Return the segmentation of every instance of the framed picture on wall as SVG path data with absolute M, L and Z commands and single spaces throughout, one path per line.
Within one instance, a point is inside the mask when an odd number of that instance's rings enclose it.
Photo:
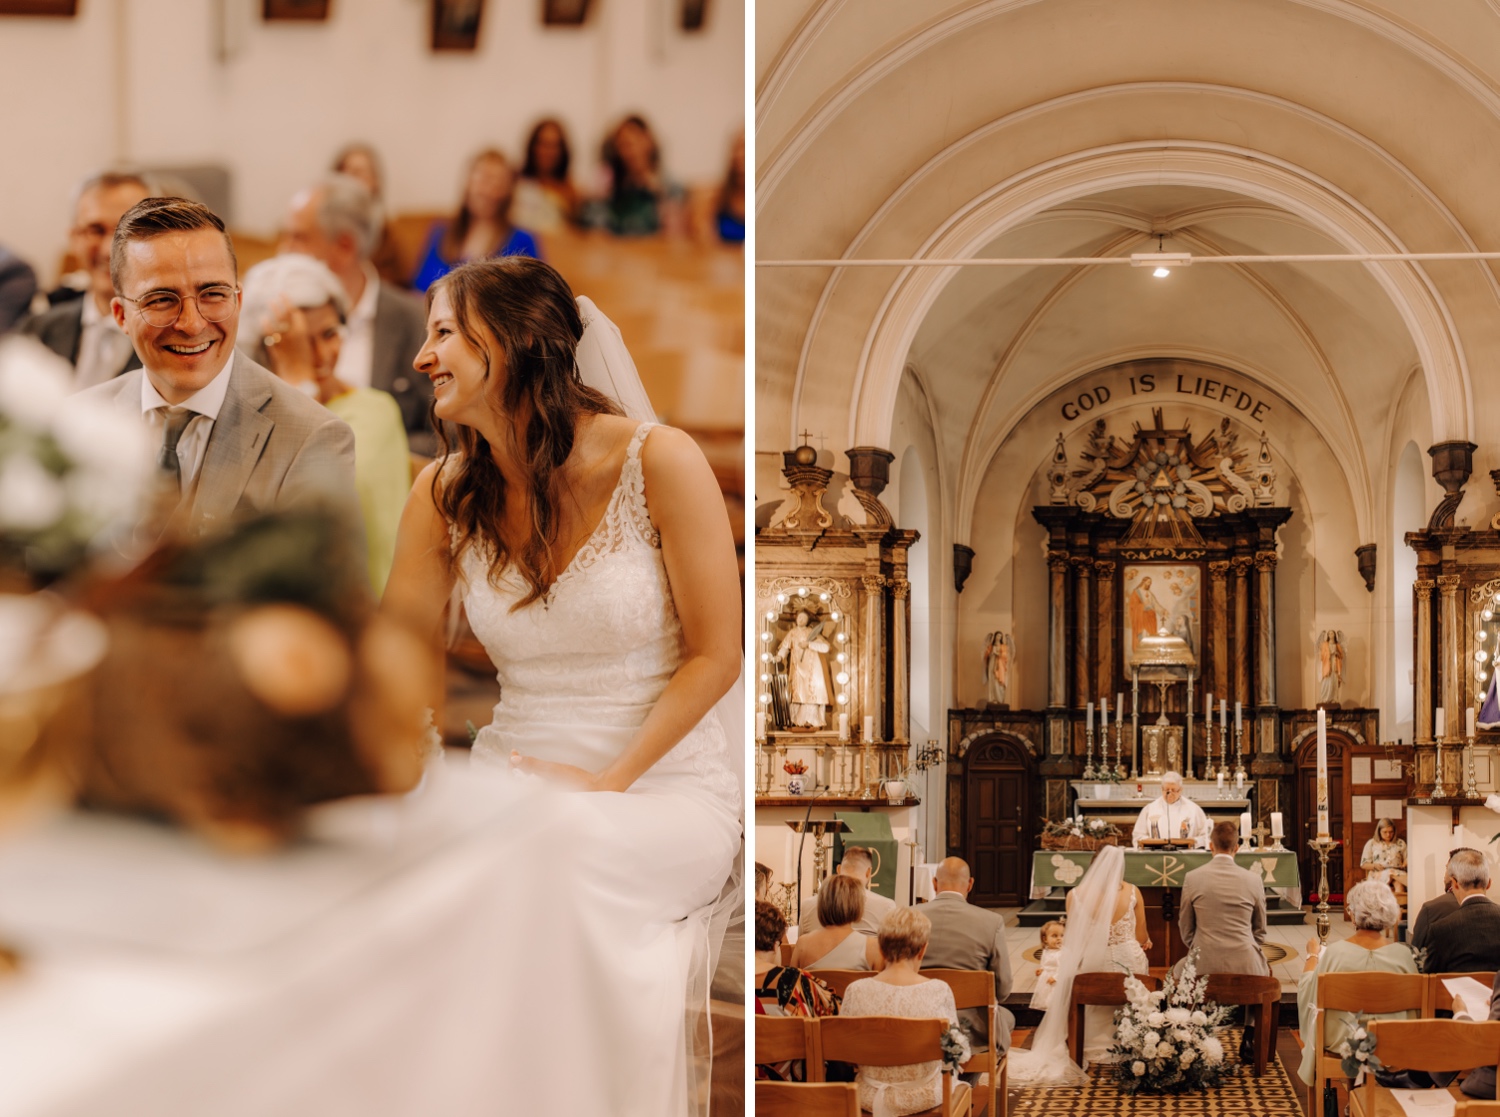
M 565 26 L 580 26 L 586 22 L 591 0 L 542 0 L 542 15 L 544 25 Z
M 1201 568 L 1195 564 L 1177 563 L 1148 563 L 1144 564 L 1127 564 L 1123 567 L 1121 588 L 1124 662 L 1127 667 L 1136 661 L 1140 653 L 1140 641 L 1143 636 L 1163 634 L 1180 636 L 1185 640 L 1196 659 L 1201 659 L 1200 642 L 1201 607 Z
M 71 17 L 77 15 L 77 0 L 0 0 L 0 15 L 45 16 Z
M 703 29 L 705 24 L 709 0 L 681 0 L 681 29 L 685 31 L 699 31 Z
M 263 20 L 268 21 L 323 21 L 328 19 L 331 0 L 263 0 Z
M 437 51 L 472 51 L 476 50 L 486 0 L 432 0 L 432 50 Z

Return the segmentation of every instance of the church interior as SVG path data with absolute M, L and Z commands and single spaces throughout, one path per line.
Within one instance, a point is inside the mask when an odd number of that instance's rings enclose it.
M 1487 0 L 1263 0 L 849 5 L 811 0 L 756 11 L 755 631 L 758 635 L 757 848 L 789 909 L 836 860 L 843 843 L 880 845 L 890 896 L 905 904 L 930 893 L 930 865 L 956 855 L 973 867 L 971 902 L 1008 912 L 1018 961 L 1035 940 L 1066 852 L 1111 824 L 1124 843 L 1172 770 L 1211 821 L 1234 820 L 1263 861 L 1284 991 L 1294 991 L 1317 900 L 1330 900 L 1336 937 L 1345 893 L 1372 871 L 1359 858 L 1386 817 L 1406 844 L 1409 912 L 1438 894 L 1451 847 L 1491 848 L 1500 816 L 1483 804 L 1500 782 L 1494 664 L 1500 568 L 1500 416 L 1489 403 L 1500 336 L 1500 215 L 1491 186 L 1500 142 L 1500 7 Z M 1318 851 L 1320 799 L 1330 841 Z

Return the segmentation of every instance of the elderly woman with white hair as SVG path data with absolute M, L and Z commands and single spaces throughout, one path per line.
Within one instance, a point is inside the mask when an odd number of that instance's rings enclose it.
M 325 264 L 307 255 L 283 254 L 253 266 L 245 275 L 238 345 L 244 353 L 316 399 L 351 427 L 355 437 L 355 480 L 367 539 L 370 581 L 377 597 L 382 592 L 393 561 L 396 531 L 411 485 L 411 463 L 401 409 L 390 394 L 373 388 L 355 388 L 339 380 L 335 373 L 350 304 L 342 284 Z
M 1352 972 L 1417 973 L 1418 969 L 1410 947 L 1393 939 L 1395 927 L 1402 913 L 1392 890 L 1383 883 L 1366 880 L 1353 885 L 1346 896 L 1346 908 L 1357 930 L 1344 941 L 1332 943 L 1320 950 L 1317 938 L 1309 940 L 1307 962 L 1298 984 L 1299 1029 L 1304 1043 L 1303 1056 L 1298 1072 L 1303 1082 L 1311 1083 L 1316 1069 L 1316 996 L 1318 976 L 1325 973 Z M 1344 1041 L 1353 1026 L 1350 1012 L 1330 1012 L 1324 1031 L 1325 1046 L 1335 1049 Z M 1411 1012 L 1370 1016 L 1372 1020 L 1408 1018 Z

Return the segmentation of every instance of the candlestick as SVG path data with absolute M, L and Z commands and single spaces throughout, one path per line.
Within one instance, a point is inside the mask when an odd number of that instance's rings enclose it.
M 1236 754 L 1236 760 L 1235 779 L 1237 787 L 1242 786 L 1246 779 L 1246 772 L 1243 762 L 1242 740 L 1243 734 L 1241 726 L 1237 723 L 1235 732 Z
M 849 739 L 849 716 L 845 711 L 838 714 L 838 737 L 841 742 L 847 742 Z
M 1242 703 L 1239 701 L 1235 701 L 1235 726 L 1237 735 L 1242 727 Z
M 1480 795 L 1477 785 L 1474 766 L 1474 747 L 1473 720 L 1474 712 L 1471 707 L 1468 712 L 1470 730 L 1463 751 L 1464 780 L 1463 791 L 1463 796 L 1470 799 L 1479 799 Z
M 1193 733 L 1193 714 L 1194 710 L 1193 693 L 1194 674 L 1190 667 L 1188 674 L 1188 682 L 1185 703 L 1184 764 L 1183 775 L 1190 780 L 1194 778 L 1194 771 L 1192 759 Z
M 1092 717 L 1086 722 L 1086 765 L 1081 778 L 1087 780 L 1094 780 L 1099 776 L 1095 767 L 1093 758 L 1094 736 Z
M 1221 699 L 1219 704 L 1220 708 L 1220 769 L 1228 772 L 1227 759 L 1228 726 L 1227 699 Z
M 1447 789 L 1444 782 L 1443 761 L 1443 746 L 1446 735 L 1446 708 L 1438 707 L 1435 714 L 1435 757 L 1434 780 L 1431 794 L 1432 798 L 1442 798 L 1447 797 Z
M 1317 726 L 1317 782 L 1316 791 L 1317 813 L 1317 836 L 1319 840 L 1330 839 L 1329 819 L 1326 722 L 1326 711 L 1320 707 L 1318 711 Z M 1323 889 L 1326 893 L 1326 881 Z
M 1140 772 L 1137 759 L 1139 740 L 1139 679 L 1138 668 L 1132 668 L 1131 733 L 1132 755 L 1131 772 Z
M 1476 734 L 1476 710 L 1471 706 L 1466 708 L 1465 715 L 1465 736 L 1472 739 Z
M 1435 718 L 1434 733 L 1436 738 L 1441 739 L 1446 736 L 1446 709 L 1443 707 L 1437 707 L 1435 711 Z
M 1271 850 L 1278 851 L 1284 849 L 1281 841 L 1284 837 L 1283 822 L 1283 816 L 1281 812 L 1271 812 L 1271 831 L 1272 843 Z
M 1124 709 L 1123 692 L 1117 692 L 1116 715 L 1116 744 L 1117 754 L 1123 749 L 1124 731 Z
M 1319 856 L 1319 886 L 1318 891 L 1319 901 L 1316 908 L 1315 926 L 1321 949 L 1326 946 L 1331 924 L 1329 915 L 1327 862 L 1329 855 L 1335 844 L 1331 837 L 1324 835 L 1308 843 Z

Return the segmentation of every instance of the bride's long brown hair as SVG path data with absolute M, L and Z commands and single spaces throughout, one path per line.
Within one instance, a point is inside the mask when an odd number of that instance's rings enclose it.
M 552 266 L 530 257 L 513 256 L 473 262 L 456 268 L 429 289 L 429 302 L 440 287 L 448 292 L 457 330 L 485 361 L 486 394 L 494 411 L 508 420 L 501 428 L 511 433 L 516 417 L 524 418 L 524 432 L 512 449 L 527 466 L 526 495 L 530 503 L 530 531 L 527 540 L 512 552 L 499 535 L 507 498 L 507 486 L 486 439 L 471 427 L 433 422 L 441 444 L 441 465 L 434 478 L 433 498 L 452 531 L 451 561 L 455 568 L 465 552 L 476 546 L 487 559 L 491 583 L 510 562 L 528 585 L 528 593 L 513 607 L 518 608 L 542 598 L 561 572 L 556 567 L 562 466 L 574 447 L 578 422 L 587 415 L 621 413 L 611 398 L 581 382 L 575 354 L 584 329 L 574 295 L 563 277 Z M 504 366 L 497 379 L 490 355 L 498 347 Z

